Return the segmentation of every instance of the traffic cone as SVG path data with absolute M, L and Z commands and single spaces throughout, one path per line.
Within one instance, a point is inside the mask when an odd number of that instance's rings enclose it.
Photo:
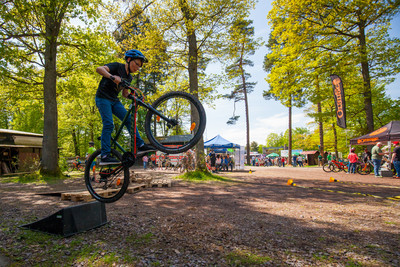
M 329 183 L 330 181 L 331 183 L 334 182 L 338 182 L 338 180 L 333 178 L 334 177 L 330 177 Z
M 294 179 L 289 179 L 287 182 L 288 185 L 291 186 L 296 186 L 296 185 L 293 180 Z

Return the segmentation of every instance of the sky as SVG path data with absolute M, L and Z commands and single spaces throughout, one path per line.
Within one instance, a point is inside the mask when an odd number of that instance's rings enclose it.
M 248 96 L 250 125 L 250 142 L 255 141 L 259 144 L 266 145 L 266 138 L 271 133 L 275 133 L 279 134 L 285 132 L 288 128 L 288 108 L 284 107 L 279 101 L 271 100 L 265 100 L 262 95 L 263 91 L 269 88 L 268 84 L 265 80 L 267 74 L 263 69 L 263 60 L 268 51 L 266 47 L 262 47 L 250 58 L 254 63 L 254 67 L 247 69 L 251 76 L 250 82 L 257 82 L 253 92 Z M 234 143 L 244 146 L 246 145 L 246 133 L 245 106 L 244 101 L 236 102 L 236 108 L 235 115 L 241 116 L 235 125 L 227 125 L 226 123 L 233 113 L 234 107 L 234 102 L 224 99 L 215 100 L 215 109 L 205 106 L 207 118 L 207 124 L 204 136 L 205 141 L 209 140 L 219 134 L 224 138 Z M 251 13 L 249 19 L 253 20 L 253 25 L 255 28 L 255 37 L 262 37 L 265 42 L 268 40 L 270 29 L 266 16 L 271 9 L 271 0 L 259 0 L 255 9 Z M 306 127 L 310 129 L 315 127 L 309 124 L 312 120 L 304 115 L 304 108 L 292 108 L 292 127 Z M 400 73 L 394 82 L 387 87 L 387 93 L 393 98 L 400 98 Z M 400 37 L 400 13 L 392 20 L 392 29 L 389 34 L 393 37 Z M 221 69 L 214 65 L 209 71 L 214 73 L 221 72 Z M 231 91 L 227 89 L 219 89 L 218 93 L 227 94 Z

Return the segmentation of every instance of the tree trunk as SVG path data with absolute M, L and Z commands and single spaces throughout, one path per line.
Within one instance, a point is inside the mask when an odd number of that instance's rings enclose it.
M 245 104 L 246 124 L 246 146 L 247 160 L 247 164 L 250 165 L 251 164 L 250 159 L 250 132 L 249 117 L 248 100 L 246 84 L 245 75 L 242 63 L 242 57 L 240 61 L 241 77 L 242 75 L 243 91 Z
M 60 26 L 60 22 L 55 20 L 54 15 L 51 11 L 53 9 L 50 9 L 45 19 L 46 23 L 46 29 L 45 56 L 44 54 L 45 62 L 44 85 L 44 118 L 43 143 L 41 173 L 45 174 L 58 176 L 60 172 L 58 165 L 58 120 L 56 87 L 57 73 L 56 67 L 57 45 L 57 37 L 59 33 Z
M 374 124 L 373 113 L 372 100 L 371 85 L 370 81 L 369 64 L 368 60 L 366 40 L 365 31 L 365 25 L 359 23 L 359 39 L 360 49 L 361 65 L 362 75 L 364 83 L 364 108 L 366 115 L 367 130 L 370 132 L 374 131 Z
M 292 153 L 292 97 L 290 94 L 289 103 L 289 115 L 288 130 L 289 128 L 288 137 L 288 165 L 292 165 L 292 158 L 293 160 Z
M 72 131 L 72 139 L 74 147 L 75 155 L 73 156 L 80 155 L 80 153 L 78 143 L 76 134 L 76 130 L 74 128 Z
M 197 43 L 196 34 L 195 30 L 193 26 L 193 21 L 195 17 L 190 12 L 190 10 L 186 0 L 181 0 L 180 3 L 181 10 L 185 18 L 185 23 L 188 34 L 188 46 L 189 50 L 188 57 L 188 67 L 189 81 L 190 93 L 198 98 L 198 58 Z M 207 170 L 205 162 L 204 149 L 204 141 L 202 137 L 196 146 L 196 169 L 203 171 Z M 192 120 L 198 121 L 198 115 L 192 108 Z
M 335 123 L 332 123 L 332 127 L 334 135 L 334 143 L 335 155 L 337 159 L 339 158 L 338 154 L 338 150 L 337 145 L 338 145 L 337 138 L 337 132 Z
M 318 102 L 317 106 L 318 106 L 319 121 L 318 122 L 319 128 L 320 146 L 319 151 L 321 156 L 324 161 L 324 137 L 323 128 L 323 124 L 321 116 L 322 111 L 321 102 Z M 323 160 L 322 163 L 323 165 Z
M 317 75 L 316 80 L 316 89 L 318 97 L 317 110 L 318 114 L 317 119 L 318 117 L 319 133 L 320 141 L 319 150 L 320 154 L 322 157 L 322 165 L 324 162 L 324 135 L 323 130 L 322 113 L 322 109 L 320 97 L 320 91 L 319 78 Z

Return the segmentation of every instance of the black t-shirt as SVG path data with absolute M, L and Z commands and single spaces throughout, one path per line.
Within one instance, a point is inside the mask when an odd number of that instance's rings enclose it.
M 393 151 L 395 154 L 394 158 L 392 159 L 395 161 L 400 161 L 400 146 L 396 146 L 398 147 L 395 147 Z
M 111 79 L 104 77 L 103 77 L 100 82 L 96 93 L 96 97 L 101 98 L 110 99 L 108 100 L 117 101 L 118 99 L 118 95 L 121 90 L 118 90 L 117 84 L 112 81 Z M 132 78 L 131 74 L 127 74 L 125 68 L 125 64 L 124 64 L 116 62 L 104 65 L 109 68 L 109 70 L 110 74 L 118 76 L 126 80 L 131 84 Z

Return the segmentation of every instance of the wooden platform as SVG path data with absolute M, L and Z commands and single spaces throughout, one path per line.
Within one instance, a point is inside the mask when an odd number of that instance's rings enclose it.
M 170 179 L 155 179 L 151 181 L 150 186 L 153 187 L 171 187 L 172 185 L 172 183 Z
M 69 200 L 75 202 L 83 201 L 84 202 L 94 201 L 94 199 L 91 195 L 87 190 L 83 191 L 75 192 L 70 192 L 62 193 L 61 196 L 61 200 Z M 147 186 L 144 184 L 134 184 L 130 186 L 127 189 L 126 193 L 131 194 L 138 192 L 141 190 L 145 189 Z M 102 196 L 109 196 L 109 195 L 118 191 L 118 189 L 107 189 L 109 190 L 98 191 L 98 194 Z

